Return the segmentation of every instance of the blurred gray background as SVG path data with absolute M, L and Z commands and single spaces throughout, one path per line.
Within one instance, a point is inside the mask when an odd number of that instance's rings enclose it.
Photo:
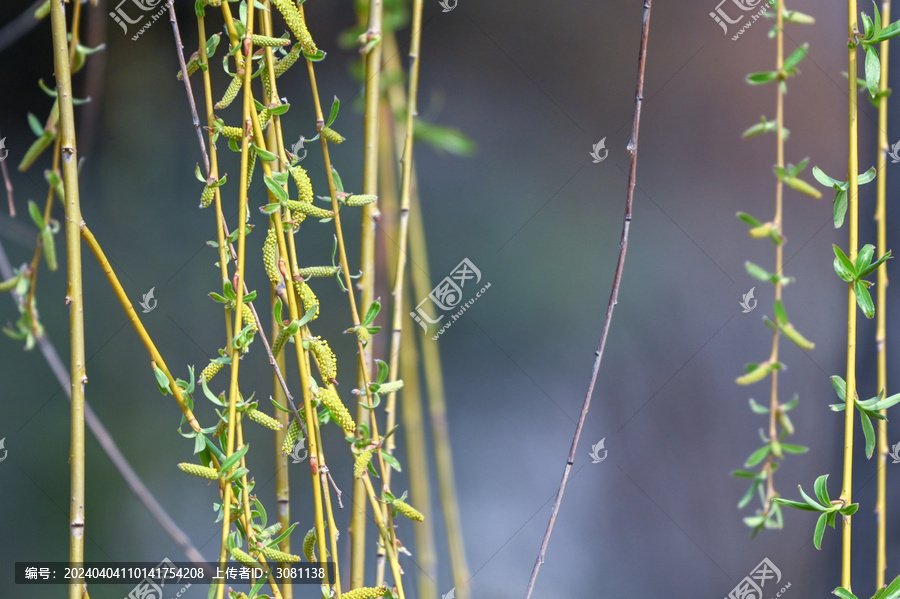
M 744 389 L 733 384 L 745 364 L 766 358 L 772 337 L 760 319 L 771 312 L 773 290 L 744 273 L 746 259 L 771 269 L 773 246 L 748 237 L 736 210 L 770 220 L 774 202 L 774 136 L 741 141 L 741 132 L 764 116 L 774 118 L 775 87 L 746 85 L 746 73 L 774 68 L 774 42 L 765 36 L 772 22 L 760 20 L 735 42 L 709 16 L 717 0 L 654 2 L 630 249 L 617 308 L 590 413 L 535 597 L 723 597 L 766 556 L 781 569 L 786 598 L 824 595 L 839 585 L 840 528 L 827 530 L 821 553 L 812 546 L 813 515 L 786 510 L 784 531 L 765 531 L 751 542 L 736 505 L 746 486 L 729 475 L 760 444 L 757 431 L 767 420 L 750 412 L 746 399 L 768 400 L 767 383 Z M 474 598 L 521 598 L 544 530 L 584 395 L 609 293 L 621 230 L 642 1 L 460 2 L 451 13 L 427 0 L 423 33 L 420 109 L 432 122 L 461 128 L 480 145 L 475 158 L 460 158 L 418 146 L 416 159 L 435 282 L 467 256 L 492 286 L 440 339 L 461 511 Z M 83 212 L 135 304 L 153 286 L 159 307 L 142 318 L 173 372 L 186 379 L 188 363 L 201 368 L 222 344 L 221 311 L 204 296 L 219 285 L 210 212 L 196 209 L 202 185 L 192 177 L 199 153 L 166 19 L 132 42 L 101 9 L 97 17 L 109 48 L 94 58 L 93 104 L 77 108 Z M 175 433 L 180 414 L 171 398 L 158 394 L 142 347 L 90 252 L 84 248 L 89 401 L 151 490 L 209 560 L 218 554 L 212 488 L 174 469 L 191 457 L 192 443 Z M 69 405 L 40 355 L 0 337 L 0 433 L 10 454 L 0 465 L 0 596 L 26 599 L 64 595 L 64 587 L 15 586 L 11 577 L 14 561 L 67 559 Z M 831 225 L 831 195 L 815 200 L 787 190 L 784 216 L 786 273 L 797 278 L 784 292 L 793 324 L 817 344 L 811 353 L 783 343 L 782 399 L 799 392 L 793 442 L 810 446 L 809 454 L 789 457 L 777 474 L 776 487 L 789 498 L 829 471 L 832 497 L 839 494 L 843 418 L 826 407 L 835 399 L 827 376 L 844 372 L 845 285 L 833 273 L 831 243 L 846 245 L 846 232 Z M 805 158 L 839 179 L 846 168 L 846 7 L 841 1 L 794 0 L 789 7 L 814 15 L 816 25 L 787 27 L 786 50 L 808 41 L 811 49 L 786 97 L 787 162 Z M 44 120 L 51 105 L 36 81 L 54 82 L 47 21 L 0 54 L 0 125 L 8 150 L 19 217 L 0 216 L 1 240 L 15 266 L 30 259 L 34 237 L 25 202 L 44 200 L 46 155 L 25 175 L 14 169 L 34 137 L 25 124 L 28 111 Z M 139 503 L 89 434 L 86 547 L 87 559 L 151 561 L 186 559 Z M 337 47 L 336 35 L 356 22 L 349 1 L 306 3 L 309 25 L 328 58 L 316 68 L 322 99 L 337 95 L 345 102 L 336 126 L 349 140 L 331 153 L 348 189 L 361 188 L 361 114 L 354 109 L 361 87 L 347 72 L 355 52 Z M 862 506 L 854 520 L 854 589 L 862 598 L 874 592 L 875 462 L 864 460 L 859 426 L 853 497 Z M 48 333 L 68 358 L 63 256 L 59 272 L 39 274 L 39 305 Z M 286 138 L 313 134 L 308 78 L 299 68 L 280 81 L 293 109 L 285 116 Z M 860 396 L 875 395 L 874 323 L 859 317 Z M 317 322 L 324 337 L 335 338 L 350 324 L 345 301 L 335 285 L 319 285 L 321 300 L 338 306 Z M 329 261 L 332 229 L 312 224 L 297 238 L 310 263 Z M 875 164 L 876 113 L 860 95 L 861 171 Z M 244 360 L 255 367 L 242 388 L 265 398 L 272 390 L 260 347 Z M 861 243 L 875 242 L 874 183 L 860 189 Z M 259 496 L 274 515 L 274 474 L 268 457 L 253 464 Z M 889 510 L 888 578 L 900 573 L 900 511 Z M 320 152 L 314 143 L 305 162 L 318 193 L 326 186 Z M 177 2 L 186 48 L 197 47 L 190 2 Z M 0 26 L 10 23 L 29 3 L 15 0 L 0 5 Z M 131 586 L 92 586 L 92 599 L 122 598 Z M 900 350 L 900 319 L 889 318 L 889 364 Z M 308 498 L 305 465 L 294 469 L 293 495 Z M 268 453 L 272 439 L 258 427 L 248 430 L 249 442 Z M 303 531 L 313 519 L 310 507 L 297 501 L 291 511 Z M 439 587 L 444 594 L 452 587 L 445 550 L 441 549 Z M 754 285 L 759 308 L 744 315 L 738 301 Z M 604 136 L 610 157 L 594 165 L 588 151 Z M 0 322 L 18 318 L 8 294 L 0 299 Z M 900 467 L 888 462 L 890 497 L 898 497 Z M 604 437 L 607 460 L 595 465 L 587 453 Z M 426 510 L 445 546 L 437 499 Z M 900 168 L 888 163 L 888 192 L 895 198 Z M 237 175 L 236 157 L 219 144 L 228 175 Z M 339 466 L 335 476 L 348 498 L 352 473 Z M 213 67 L 216 89 L 224 90 L 220 48 Z M 262 238 L 257 231 L 248 238 L 248 252 L 257 257 Z M 351 389 L 353 367 L 343 358 L 341 380 Z M 213 417 L 209 402 L 197 399 L 201 422 Z M 250 204 L 265 203 L 259 173 Z M 333 342 L 339 355 L 353 351 L 348 339 Z M 87 69 L 76 81 L 77 95 L 85 95 Z M 266 288 L 257 268 L 250 286 Z M 415 548 L 403 567 L 415 572 Z M 410 526 L 402 522 L 401 537 L 412 539 Z M 336 437 L 325 450 L 344 451 Z M 183 597 L 206 597 L 197 586 Z M 890 201 L 889 223 L 900 217 Z M 239 107 L 221 113 L 235 121 Z M 392 486 L 407 488 L 405 473 Z M 359 226 L 350 215 L 345 231 Z

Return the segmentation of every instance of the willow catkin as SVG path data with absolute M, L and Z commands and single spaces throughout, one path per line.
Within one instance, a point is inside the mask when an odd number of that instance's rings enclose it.
M 315 355 L 323 379 L 327 381 L 334 381 L 337 375 L 336 358 L 327 341 L 318 336 L 314 338 L 307 339 L 310 351 Z
M 179 463 L 178 466 L 181 470 L 189 474 L 200 477 L 212 480 L 217 480 L 220 476 L 219 472 L 213 468 L 203 466 L 191 463 Z
M 298 420 L 292 418 L 291 422 L 285 434 L 282 446 L 282 454 L 286 455 L 292 452 L 294 446 L 299 438 L 301 430 Z
M 265 270 L 272 284 L 277 285 L 280 281 L 280 275 L 277 269 L 276 260 L 277 233 L 274 227 L 270 227 L 267 234 L 263 247 L 263 255 Z
M 206 185 L 201 195 L 199 207 L 202 209 L 209 207 L 213 201 L 216 187 L 212 185 Z
M 252 568 L 256 568 L 260 567 L 260 563 L 256 560 L 252 558 L 249 554 L 238 548 L 234 548 L 231 552 L 231 555 L 234 560 L 244 565 Z
M 209 383 L 212 379 L 222 368 L 223 364 L 214 361 L 210 361 L 210 363 L 201 371 L 200 378 L 204 380 Z
M 233 126 L 221 126 L 221 133 L 224 137 L 238 141 L 242 140 L 244 135 L 244 131 L 242 128 Z
M 388 590 L 386 586 L 383 585 L 378 587 L 361 587 L 342 593 L 342 597 L 345 599 L 377 599 L 384 596 Z
M 280 77 L 296 62 L 300 55 L 301 51 L 301 44 L 296 44 L 289 53 L 275 63 L 274 71 L 276 77 Z
M 354 478 L 361 478 L 366 471 L 374 452 L 374 448 L 368 448 L 357 456 L 354 465 Z
M 379 394 L 383 395 L 393 393 L 399 391 L 403 386 L 403 379 L 381 384 L 377 392 Z
M 282 424 L 267 414 L 256 409 L 248 409 L 245 413 L 250 419 L 260 425 L 273 430 L 280 430 L 283 426 Z
M 50 11 L 50 0 L 45 0 L 45 2 L 38 7 L 34 12 L 34 16 L 36 20 L 41 20 L 45 18 L 49 15 Z
M 244 327 L 251 326 L 254 332 L 258 330 L 253 313 L 248 304 L 242 304 L 242 320 Z
M 311 320 L 315 320 L 319 315 L 319 300 L 308 284 L 303 281 L 293 281 L 293 285 L 296 293 L 302 302 L 304 308 L 304 312 L 307 313 L 315 309 L 315 313 Z
M 298 274 L 305 279 L 316 277 L 328 277 L 333 276 L 340 272 L 340 266 L 316 266 L 312 267 L 298 268 Z
M 252 34 L 252 44 L 265 47 L 276 47 L 288 45 L 292 41 L 288 38 L 278 38 L 255 34 Z
M 282 202 L 284 206 L 291 210 L 293 212 L 298 212 L 316 218 L 330 218 L 334 217 L 334 213 L 332 211 L 321 208 L 310 203 L 300 201 L 286 200 Z
M 214 438 L 218 438 L 226 432 L 228 424 L 224 419 L 220 419 L 216 427 L 213 431 L 212 435 Z
M 292 176 L 298 189 L 299 196 L 298 197 L 299 201 L 307 203 L 312 203 L 314 198 L 313 191 L 310 179 L 305 169 L 301 165 L 297 165 L 289 169 Z
M 287 327 L 283 327 L 279 332 L 276 337 L 272 344 L 271 348 L 273 355 L 273 357 L 277 357 L 287 341 L 289 337 Z
M 398 499 L 393 502 L 393 505 L 396 509 L 398 513 L 408 518 L 408 519 L 421 522 L 424 521 L 424 515 L 420 512 L 405 502 Z
M 233 102 L 241 88 L 244 76 L 239 74 L 234 76 L 225 93 L 222 99 L 213 107 L 217 110 L 226 108 Z
M 340 425 L 347 433 L 352 433 L 356 430 L 356 425 L 352 417 L 335 391 L 329 388 L 323 387 L 319 388 L 318 398 L 322 403 L 331 413 L 336 423 Z
M 188 77 L 192 75 L 199 69 L 200 65 L 200 60 L 198 56 L 197 58 L 193 58 L 185 64 Z M 183 80 L 183 73 L 180 69 L 176 76 L 178 80 Z
M 299 556 L 280 551 L 272 548 L 261 548 L 260 551 L 266 558 L 277 562 L 284 563 L 299 562 L 301 558 Z
M 324 127 L 321 131 L 321 136 L 328 141 L 333 143 L 338 144 L 342 143 L 345 139 L 344 137 L 329 127 Z
M 357 195 L 351 195 L 347 197 L 343 200 L 345 205 L 353 207 L 354 206 L 363 206 L 377 201 L 377 196 L 369 194 L 359 194 Z
M 258 117 L 260 124 L 260 128 L 264 130 L 271 117 L 271 113 L 268 108 L 264 108 L 258 113 Z
M 302 550 L 304 555 L 309 562 L 318 562 L 315 551 L 315 547 L 317 540 L 316 528 L 311 528 L 307 533 L 304 538 L 302 546 Z
M 292 0 L 273 0 L 272 3 L 281 13 L 287 25 L 307 54 L 317 54 L 318 50 L 308 30 L 303 17 L 297 7 Z

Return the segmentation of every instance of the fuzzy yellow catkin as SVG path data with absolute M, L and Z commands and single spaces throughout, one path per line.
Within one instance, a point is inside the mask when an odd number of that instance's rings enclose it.
M 399 391 L 403 386 L 403 379 L 385 383 L 380 385 L 378 392 L 381 395 L 393 393 Z
M 302 166 L 298 165 L 289 169 L 292 176 L 298 189 L 299 197 L 298 196 L 299 201 L 306 203 L 312 203 L 314 198 L 313 191 L 310 179 L 305 169 Z
M 371 336 L 369 332 L 367 327 L 361 325 L 358 327 L 356 327 L 356 332 L 359 340 L 364 346 L 367 345 L 370 340 Z
M 366 471 L 369 463 L 371 460 L 374 452 L 374 448 L 368 448 L 357 456 L 354 465 L 354 478 L 361 478 Z
M 272 283 L 276 285 L 280 282 L 280 276 L 277 269 L 276 260 L 277 233 L 274 227 L 270 227 L 267 234 L 263 247 L 263 255 L 265 271 Z
M 200 62 L 199 58 L 195 58 L 186 63 L 186 67 L 188 78 L 192 75 L 198 70 L 200 66 Z M 183 74 L 181 70 L 179 70 L 176 76 L 179 80 L 183 79 Z
M 225 420 L 220 419 L 216 427 L 213 431 L 212 435 L 214 438 L 218 438 L 226 432 L 228 424 Z
M 402 500 L 394 500 L 393 505 L 397 510 L 398 513 L 412 520 L 421 522 L 424 521 L 424 515 L 420 512 Z
M 287 25 L 302 46 L 304 51 L 309 54 L 317 54 L 318 50 L 308 30 L 303 17 L 297 7 L 292 0 L 272 0 L 272 3 L 281 13 Z
M 253 146 L 251 146 L 248 152 L 248 165 L 247 184 L 247 188 L 249 188 L 252 182 L 256 163 L 257 152 Z
M 240 141 L 243 137 L 244 133 L 243 129 L 239 127 L 229 126 L 223 126 L 221 129 L 221 133 L 224 137 L 238 141 Z
M 299 562 L 301 558 L 299 556 L 283 552 L 279 550 L 271 548 L 261 548 L 260 551 L 266 558 L 277 562 L 284 563 Z
M 329 410 L 337 423 L 348 433 L 353 433 L 356 428 L 355 422 L 335 391 L 329 388 L 321 387 L 319 390 L 318 398 Z
M 289 328 L 285 327 L 280 330 L 272 344 L 271 349 L 274 357 L 277 357 L 287 341 L 288 337 L 288 329 Z
M 265 47 L 275 47 L 284 46 L 290 44 L 291 40 L 287 38 L 278 38 L 255 34 L 252 34 L 252 44 Z
M 321 136 L 328 141 L 333 143 L 338 144 L 342 143 L 345 139 L 344 137 L 329 127 L 324 127 L 321 131 Z
M 264 130 L 271 117 L 271 113 L 268 108 L 264 108 L 258 113 L 258 117 L 260 124 L 260 128 Z
M 276 62 L 274 69 L 276 77 L 280 77 L 296 62 L 300 55 L 301 51 L 301 45 L 297 44 L 292 48 L 290 52 L 281 59 Z
M 291 422 L 285 435 L 282 446 L 282 454 L 285 455 L 292 452 L 294 446 L 299 438 L 301 429 L 298 421 L 292 418 Z
M 360 194 L 356 195 L 351 195 L 344 199 L 345 205 L 353 207 L 354 206 L 363 206 L 377 201 L 377 196 L 369 194 Z
M 214 198 L 215 190 L 215 186 L 210 185 L 206 185 L 201 195 L 199 207 L 202 209 L 206 208 L 210 206 Z
M 36 9 L 34 15 L 35 19 L 41 20 L 48 16 L 50 12 L 50 0 L 46 0 L 43 4 Z
M 257 331 L 258 329 L 253 313 L 249 306 L 246 304 L 242 304 L 242 320 L 244 327 L 251 326 L 252 324 L 252 331 Z
M 319 207 L 315 206 L 311 203 L 291 200 L 286 200 L 282 202 L 286 207 L 294 212 L 298 212 L 316 218 L 331 218 L 335 215 L 332 211 L 323 209 Z
M 222 368 L 223 364 L 212 361 L 201 371 L 200 378 L 209 383 L 212 379 Z
M 344 599 L 377 599 L 384 596 L 388 590 L 386 586 L 383 585 L 378 587 L 361 587 L 341 594 Z
M 739 385 L 748 385 L 762 380 L 771 372 L 778 368 L 771 362 L 767 361 L 758 365 L 755 369 L 736 379 L 735 382 Z
M 313 277 L 328 277 L 336 275 L 340 270 L 340 266 L 316 266 L 312 267 L 299 268 L 297 273 L 305 279 Z
M 238 548 L 234 548 L 231 552 L 232 558 L 242 564 L 252 568 L 260 567 L 260 563 L 256 560 L 252 558 L 249 554 Z
M 321 374 L 324 380 L 329 381 L 334 381 L 337 375 L 336 358 L 327 341 L 318 336 L 314 338 L 307 339 L 310 351 L 312 351 L 317 360 Z
M 304 538 L 302 546 L 302 550 L 304 555 L 309 562 L 318 562 L 315 551 L 315 545 L 317 541 L 317 536 L 315 528 L 311 528 L 307 533 Z
M 272 430 L 280 430 L 283 426 L 282 424 L 270 416 L 256 409 L 249 409 L 245 412 L 247 417 L 258 424 Z
M 182 471 L 196 476 L 213 480 L 218 479 L 220 475 L 218 471 L 212 468 L 207 467 L 191 463 L 179 463 L 178 466 Z
M 294 288 L 298 296 L 302 301 L 305 313 L 307 313 L 314 309 L 315 309 L 315 313 L 311 320 L 315 320 L 319 315 L 319 300 L 310 287 L 303 281 L 293 281 Z
M 241 75 L 235 75 L 228 87 L 222 99 L 213 107 L 217 110 L 223 109 L 229 106 L 236 97 L 241 88 L 244 77 Z

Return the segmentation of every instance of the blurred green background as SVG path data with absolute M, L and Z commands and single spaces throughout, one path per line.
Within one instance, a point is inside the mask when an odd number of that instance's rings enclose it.
M 745 365 L 766 356 L 772 337 L 760 319 L 772 311 L 773 290 L 744 273 L 746 259 L 770 269 L 775 256 L 770 243 L 750 239 L 734 213 L 740 209 L 768 221 L 774 198 L 774 137 L 742 141 L 740 134 L 762 116 L 774 117 L 775 88 L 747 86 L 746 73 L 774 68 L 774 42 L 765 36 L 772 22 L 759 21 L 735 42 L 709 17 L 716 0 L 656 1 L 652 12 L 635 206 L 628 261 L 594 401 L 535 597 L 724 596 L 766 556 L 779 567 L 791 598 L 826 594 L 839 584 L 840 531 L 827 530 L 821 553 L 812 546 L 813 517 L 787 510 L 784 531 L 764 532 L 751 542 L 736 505 L 746 486 L 729 475 L 756 447 L 765 418 L 750 413 L 746 398 L 767 399 L 767 384 L 739 389 L 733 381 Z M 434 283 L 468 257 L 492 286 L 441 338 L 450 426 L 473 597 L 521 597 L 543 533 L 585 392 L 617 255 L 624 199 L 642 1 L 490 2 L 463 0 L 449 13 L 426 1 L 419 112 L 431 122 L 460 128 L 478 142 L 478 155 L 466 159 L 417 145 L 416 159 Z M 159 307 L 141 317 L 176 376 L 186 378 L 188 364 L 201 368 L 222 344 L 221 311 L 205 295 L 219 286 L 211 212 L 196 209 L 202 186 L 192 175 L 200 156 L 178 70 L 170 24 L 163 18 L 134 42 L 106 14 L 115 7 L 101 0 L 87 41 L 108 43 L 76 80 L 76 93 L 93 101 L 77 109 L 83 216 L 104 248 L 134 304 L 152 287 Z M 215 559 L 220 531 L 213 521 L 214 490 L 174 466 L 191 458 L 192 443 L 175 433 L 181 415 L 171 398 L 159 395 L 145 353 L 90 252 L 84 248 L 89 401 L 146 484 L 208 559 Z M 65 587 L 13 585 L 13 562 L 67 559 L 69 404 L 39 353 L 4 337 L 0 339 L 0 435 L 9 453 L 0 466 L 0 596 L 25 599 L 64 596 Z M 835 399 L 827 376 L 842 373 L 846 287 L 833 273 L 831 243 L 846 245 L 846 230 L 834 231 L 828 190 L 820 200 L 785 194 L 786 273 L 798 279 L 785 289 L 785 303 L 796 327 L 818 345 L 808 354 L 785 342 L 781 397 L 800 393 L 792 442 L 811 446 L 810 454 L 790 457 L 777 474 L 776 487 L 788 497 L 830 471 L 832 496 L 838 495 L 843 417 L 827 409 Z M 794 0 L 789 7 L 816 16 L 816 25 L 787 28 L 787 51 L 808 40 L 811 49 L 786 98 L 787 162 L 804 159 L 838 177 L 846 161 L 846 7 L 839 1 Z M 36 82 L 53 83 L 48 22 L 43 22 L 0 53 L 0 129 L 6 138 L 18 217 L 0 216 L 0 238 L 14 266 L 30 259 L 36 234 L 25 209 L 27 200 L 43 201 L 46 155 L 26 174 L 14 170 L 33 138 L 25 118 L 29 111 L 44 119 L 52 103 Z M 94 561 L 186 559 L 135 498 L 90 434 L 88 440 L 86 555 Z M 336 95 L 345 103 L 336 126 L 348 139 L 331 154 L 348 190 L 361 188 L 361 86 L 349 73 L 356 52 L 338 47 L 336 36 L 356 22 L 350 2 L 312 0 L 305 5 L 310 27 L 328 58 L 316 67 L 321 99 Z M 874 590 L 875 461 L 866 462 L 860 446 L 855 471 L 854 590 L 863 597 Z M 318 327 L 341 358 L 341 388 L 353 387 L 347 301 L 331 282 L 316 286 L 324 309 Z M 58 272 L 39 275 L 39 306 L 48 334 L 68 358 L 63 256 Z M 283 119 L 286 140 L 315 132 L 308 78 L 301 67 L 279 81 L 293 108 Z M 250 427 L 258 494 L 274 514 L 274 477 L 268 432 Z M 874 323 L 860 319 L 860 395 L 875 396 Z M 297 239 L 307 264 L 329 262 L 332 228 L 309 223 Z M 273 391 L 262 350 L 252 348 L 242 389 L 264 399 Z M 860 96 L 861 170 L 874 164 L 877 116 Z M 900 511 L 888 512 L 888 577 L 900 574 Z M 861 243 L 875 242 L 873 184 L 860 191 Z M 259 263 L 260 231 L 248 237 L 251 288 L 266 289 Z M 310 144 L 305 164 L 320 195 L 326 186 L 319 144 Z M 189 1 L 176 3 L 186 48 L 197 47 Z M 30 3 L 10 0 L 0 4 L 0 29 L 9 25 Z M 889 223 L 900 218 L 894 204 L 900 167 L 888 163 Z M 92 599 L 123 598 L 131 586 L 92 586 Z M 889 368 L 896 364 L 900 318 L 889 317 Z M 305 466 L 294 466 L 292 496 L 309 497 Z M 298 500 L 290 509 L 301 530 L 312 522 L 312 507 Z M 343 462 L 331 465 L 348 501 L 352 474 Z M 452 587 L 445 551 L 440 549 L 439 587 L 444 594 Z M 899 467 L 889 462 L 889 505 L 897 506 Z M 738 302 L 752 286 L 760 308 L 744 315 Z M 604 136 L 609 159 L 595 165 L 588 152 Z M 0 323 L 19 317 L 6 294 L 0 300 Z M 237 177 L 237 157 L 219 143 L 227 174 Z M 609 458 L 594 465 L 587 453 L 602 438 Z M 434 521 L 442 549 L 443 528 L 436 503 L 421 509 Z M 264 187 L 257 173 L 250 205 L 265 203 Z M 348 210 L 344 228 L 352 241 L 359 221 Z M 332 433 L 325 451 L 340 456 L 342 440 Z M 209 402 L 197 400 L 201 422 L 214 416 Z M 228 81 L 214 60 L 216 94 Z M 412 545 L 412 528 L 401 522 L 399 535 Z M 402 563 L 414 575 L 416 551 Z M 350 262 L 358 266 L 358 250 L 350 242 Z M 252 223 L 264 226 L 264 216 L 253 210 Z M 391 486 L 407 489 L 405 472 Z M 206 597 L 197 586 L 182 597 Z M 237 105 L 221 113 L 237 121 Z M 893 115 L 888 139 L 898 138 Z M 405 53 L 409 31 L 399 35 Z M 892 423 L 890 443 L 900 440 Z

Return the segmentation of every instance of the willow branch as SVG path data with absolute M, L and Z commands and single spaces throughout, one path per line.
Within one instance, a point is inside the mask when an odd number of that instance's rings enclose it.
M 546 552 L 574 460 L 577 447 L 588 411 L 602 358 L 613 313 L 616 304 L 627 251 L 629 230 L 632 218 L 632 208 L 636 174 L 638 150 L 638 139 L 643 93 L 647 46 L 652 0 L 644 0 L 643 20 L 640 46 L 631 142 L 627 146 L 631 156 L 623 227 L 619 254 L 610 297 L 589 384 L 566 463 L 563 476 L 551 512 L 551 516 L 540 547 L 525 594 L 526 599 L 531 596 L 540 568 L 544 561 Z

